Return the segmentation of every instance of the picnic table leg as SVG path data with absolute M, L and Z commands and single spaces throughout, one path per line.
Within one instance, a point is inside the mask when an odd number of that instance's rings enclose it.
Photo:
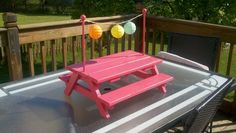
M 66 89 L 65 87 L 64 93 L 65 95 L 70 96 L 72 92 L 72 91 L 74 88 L 74 87 L 77 83 L 77 82 L 79 75 L 78 73 L 73 73 L 70 78 L 67 84 L 66 85 Z
M 157 65 L 154 65 L 151 70 L 152 75 L 156 75 L 160 73 L 159 72 L 156 66 Z
M 102 96 L 101 95 L 100 91 L 99 90 L 99 85 L 91 82 L 87 83 L 89 84 L 89 89 L 91 90 L 92 94 L 92 95 L 94 98 L 98 109 L 100 113 L 103 117 L 107 119 L 111 117 L 110 116 L 108 112 L 108 109 L 102 102 L 98 97 Z
M 161 93 L 164 93 L 165 95 L 166 91 L 166 84 L 162 85 L 158 88 L 163 92 Z
M 144 69 L 142 70 L 137 71 L 133 73 L 131 73 L 141 78 L 145 78 L 144 79 L 149 77 L 152 76 L 159 74 L 157 67 L 154 65 L 153 67 Z
M 100 113 L 104 118 L 109 119 L 110 117 L 109 112 L 108 114 L 108 110 L 104 104 L 99 101 L 96 101 L 96 104 L 98 108 Z
M 159 72 L 156 66 L 152 66 L 154 67 L 151 69 L 152 74 L 154 75 L 158 75 L 159 73 Z M 164 93 L 165 95 L 166 91 L 166 84 L 164 84 L 158 87 L 158 89 L 160 89 L 162 93 Z

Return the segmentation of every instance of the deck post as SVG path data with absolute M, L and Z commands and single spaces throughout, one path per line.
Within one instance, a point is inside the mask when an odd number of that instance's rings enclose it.
M 145 47 L 146 43 L 145 45 L 146 41 L 145 38 L 146 40 L 146 20 L 147 10 L 145 7 L 142 11 L 142 16 L 143 14 L 142 19 L 143 17 L 142 28 L 142 49 L 141 49 L 143 54 L 145 54 Z
M 135 51 L 142 52 L 143 52 L 142 43 L 142 39 L 140 38 L 143 38 L 143 33 L 142 35 L 143 31 L 143 17 L 139 17 L 141 18 L 137 19 L 136 23 L 137 27 L 137 30 L 135 36 Z M 141 14 L 143 13 L 143 10 L 145 7 L 142 1 L 143 0 L 135 0 L 135 3 L 136 13 Z
M 4 26 L 7 30 L 7 40 L 6 49 L 6 53 L 8 64 L 9 73 L 11 81 L 12 80 L 17 80 L 22 79 L 23 76 L 22 71 L 22 66 L 20 50 L 19 37 L 19 32 L 17 26 L 17 19 L 16 14 L 12 13 L 4 13 L 3 16 Z

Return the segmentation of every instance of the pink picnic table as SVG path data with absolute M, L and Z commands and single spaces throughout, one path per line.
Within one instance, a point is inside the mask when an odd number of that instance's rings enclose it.
M 151 89 L 156 88 L 160 89 L 164 94 L 166 91 L 166 83 L 174 79 L 171 76 L 158 72 L 156 65 L 161 63 L 162 60 L 148 55 L 132 51 L 131 49 L 127 51 L 118 53 L 106 56 L 92 60 L 86 62 L 86 68 L 87 69 L 83 70 L 83 64 L 75 64 L 65 67 L 72 72 L 71 73 L 58 77 L 62 80 L 65 81 L 66 87 L 64 92 L 66 96 L 70 96 L 73 90 L 89 98 L 95 102 L 99 110 L 101 115 L 106 118 L 110 117 L 108 110 L 113 108 L 117 104 L 128 99 Z M 99 89 L 101 84 L 104 82 L 113 82 L 119 80 L 122 76 L 126 76 L 132 74 L 142 78 L 142 80 L 135 82 L 114 90 L 108 92 L 104 94 L 101 94 Z M 78 80 L 82 80 L 88 84 L 88 88 L 86 88 L 77 83 Z

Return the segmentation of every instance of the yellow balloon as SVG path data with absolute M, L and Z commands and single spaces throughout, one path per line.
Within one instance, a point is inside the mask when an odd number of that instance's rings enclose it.
M 123 27 L 117 24 L 118 25 L 113 26 L 111 30 L 111 32 L 112 36 L 116 38 L 120 38 L 124 35 L 124 31 Z

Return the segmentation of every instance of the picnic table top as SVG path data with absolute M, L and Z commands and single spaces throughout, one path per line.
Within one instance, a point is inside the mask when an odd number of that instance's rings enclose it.
M 86 63 L 86 68 L 84 72 L 83 69 L 82 64 L 74 64 L 66 67 L 66 69 L 67 69 L 73 72 L 77 72 L 81 74 L 82 75 L 87 76 L 93 80 L 95 81 L 93 82 L 99 83 L 123 76 L 129 74 L 138 70 L 140 70 L 151 67 L 162 62 L 162 60 L 148 55 L 137 52 L 130 50 L 126 50 L 128 51 L 121 52 L 119 53 L 106 56 L 96 59 L 91 60 L 87 62 Z

